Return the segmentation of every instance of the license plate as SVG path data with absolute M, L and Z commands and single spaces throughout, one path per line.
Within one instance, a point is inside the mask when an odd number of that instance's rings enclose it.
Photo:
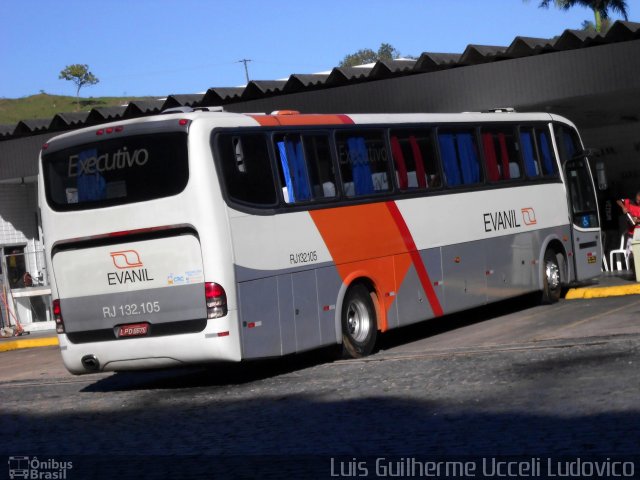
M 147 334 L 149 325 L 148 323 L 138 323 L 134 324 L 131 324 L 120 326 L 118 330 L 118 337 L 124 337 L 143 336 Z

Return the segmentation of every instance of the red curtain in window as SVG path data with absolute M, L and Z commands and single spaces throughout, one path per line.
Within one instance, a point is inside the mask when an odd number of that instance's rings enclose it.
M 414 157 L 416 166 L 416 174 L 418 186 L 421 188 L 427 188 L 426 176 L 422 154 L 416 139 L 412 134 L 409 139 Z
M 493 135 L 490 133 L 483 133 L 482 135 L 483 147 L 484 151 L 487 170 L 488 179 L 491 181 L 498 181 L 500 178 L 500 173 L 498 167 L 496 154 L 493 139 Z
M 507 150 L 505 134 L 499 132 L 498 137 L 500 149 L 501 164 L 502 168 L 502 178 L 506 180 L 510 179 L 509 161 L 508 150 Z
M 404 190 L 408 188 L 408 178 L 406 166 L 402 150 L 397 136 L 391 136 L 391 144 L 392 152 L 396 169 L 398 176 L 398 180 L 400 189 Z

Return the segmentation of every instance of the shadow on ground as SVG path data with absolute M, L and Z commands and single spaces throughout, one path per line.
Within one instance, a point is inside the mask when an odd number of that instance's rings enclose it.
M 243 384 L 292 372 L 331 362 L 342 358 L 340 346 L 334 346 L 300 354 L 280 358 L 238 363 L 218 363 L 195 368 L 190 367 L 142 372 L 121 372 L 96 382 L 86 387 L 83 391 L 98 392 L 157 389 L 172 389 Z M 458 313 L 445 316 L 387 332 L 378 338 L 377 351 L 385 350 L 474 324 L 499 316 L 517 312 L 533 307 L 539 303 L 539 293 L 519 297 Z
M 530 458 L 551 455 L 579 456 L 584 459 L 594 456 L 634 455 L 638 453 L 640 414 L 636 412 L 570 416 L 529 414 L 525 412 L 493 413 L 466 408 L 457 409 L 445 404 L 385 397 L 372 397 L 341 401 L 328 401 L 303 395 L 278 398 L 259 398 L 242 401 L 215 400 L 183 408 L 163 406 L 160 399 L 114 408 L 112 412 L 97 414 L 84 410 L 74 414 L 58 414 L 52 404 L 52 411 L 37 417 L 22 415 L 0 415 L 0 427 L 7 439 L 0 450 L 8 455 L 37 455 L 40 459 L 73 455 L 77 464 L 74 478 L 192 478 L 188 474 L 206 467 L 209 478 L 237 478 L 240 473 L 246 478 L 264 478 L 267 472 L 277 478 L 330 478 L 330 457 L 339 455 L 348 462 L 370 457 L 372 466 L 376 457 L 401 458 L 418 455 L 432 460 L 442 456 L 469 456 L 473 459 L 497 455 L 516 455 Z

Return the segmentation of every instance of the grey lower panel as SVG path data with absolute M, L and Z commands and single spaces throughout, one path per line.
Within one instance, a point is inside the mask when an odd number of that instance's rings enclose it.
M 600 232 L 586 232 L 578 230 L 572 226 L 574 242 L 576 246 L 574 254 L 574 261 L 576 276 L 576 280 L 584 280 L 596 277 L 600 274 L 602 259 L 600 256 L 602 251 Z
M 256 358 L 281 355 L 280 325 L 278 311 L 278 286 L 277 277 L 270 277 L 239 284 L 238 293 L 238 301 L 241 311 L 241 332 L 244 358 Z
M 321 345 L 329 345 L 337 343 L 336 330 L 336 304 L 339 292 L 342 285 L 342 280 L 336 267 L 327 267 L 316 270 L 318 294 Z
M 280 271 L 272 276 L 239 283 L 239 301 L 242 324 L 243 354 L 244 358 L 256 358 L 297 352 L 336 343 L 336 309 L 341 307 L 335 303 L 343 282 L 335 266 L 294 271 Z M 428 275 L 430 284 L 444 313 L 452 313 L 539 289 L 540 269 L 539 259 L 543 243 L 550 234 L 561 239 L 569 234 L 568 226 L 547 229 L 436 248 L 421 251 L 420 256 Z M 413 263 L 406 271 L 406 256 L 379 258 L 395 271 L 396 284 L 395 299 L 387 311 L 389 329 L 434 317 L 434 311 Z M 271 273 L 254 271 L 252 275 Z
M 109 294 L 96 295 L 74 298 L 62 298 L 60 302 L 66 332 L 74 332 L 107 329 L 126 323 L 148 322 L 154 324 L 206 318 L 206 308 L 203 283 L 193 284 Z M 158 302 L 159 311 L 155 311 L 154 302 Z
M 239 283 L 238 285 L 243 351 L 243 358 L 259 358 L 299 352 L 336 343 L 335 304 L 342 282 L 335 267 L 327 267 L 318 269 L 286 274 Z
M 487 301 L 494 301 L 508 297 L 522 294 L 537 288 L 538 278 L 538 267 L 534 262 L 540 247 L 540 240 L 537 235 L 530 233 L 496 238 L 486 245 L 487 281 Z
M 421 251 L 421 257 L 435 292 L 445 313 L 450 313 L 482 305 L 491 302 L 516 296 L 539 289 L 541 266 L 539 262 L 543 244 L 546 238 L 552 235 L 558 238 L 569 238 L 569 227 L 556 227 L 546 229 L 431 249 Z M 389 322 L 389 327 L 402 326 L 434 317 L 415 269 L 412 265 L 404 278 L 399 278 L 396 271 L 396 281 L 401 282 L 398 288 L 396 304 L 399 320 L 397 324 Z M 574 278 L 570 263 L 568 274 L 563 280 Z M 572 248 L 568 243 L 564 242 L 565 249 Z M 437 282 L 443 282 L 442 286 L 433 284 Z
M 433 317 L 434 313 L 414 265 L 412 263 L 404 279 L 398 277 L 398 270 L 396 270 L 396 282 L 402 282 L 397 294 L 398 325 L 403 326 Z M 420 255 L 430 281 L 430 285 L 433 289 L 441 305 L 444 305 L 444 292 L 442 287 L 434 283 L 440 283 L 442 279 L 442 268 L 440 248 L 433 248 L 435 249 L 423 250 Z M 389 327 L 393 326 L 390 322 Z
M 318 304 L 316 274 L 315 270 L 308 271 L 292 274 L 294 309 L 294 319 L 296 334 L 296 350 L 299 351 L 310 349 L 320 345 L 321 341 L 318 308 Z
M 442 261 L 445 297 L 444 308 L 446 312 L 468 308 L 486 303 L 486 282 L 485 245 L 483 241 L 478 241 L 442 247 Z
M 278 307 L 282 347 L 282 354 L 295 353 L 297 348 L 296 343 L 296 331 L 293 296 L 293 288 L 292 275 L 286 274 L 277 277 L 278 287 Z M 253 332 L 246 332 L 248 334 Z

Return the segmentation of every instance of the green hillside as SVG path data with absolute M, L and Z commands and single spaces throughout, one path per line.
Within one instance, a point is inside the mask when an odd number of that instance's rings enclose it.
M 124 105 L 131 101 L 138 100 L 151 100 L 158 97 L 92 97 L 86 98 L 80 97 L 78 107 L 76 97 L 53 95 L 43 93 L 26 97 L 15 99 L 10 99 L 0 98 L 0 124 L 15 124 L 21 120 L 41 118 L 51 118 L 57 113 L 81 111 L 89 111 L 93 108 L 102 107 Z

